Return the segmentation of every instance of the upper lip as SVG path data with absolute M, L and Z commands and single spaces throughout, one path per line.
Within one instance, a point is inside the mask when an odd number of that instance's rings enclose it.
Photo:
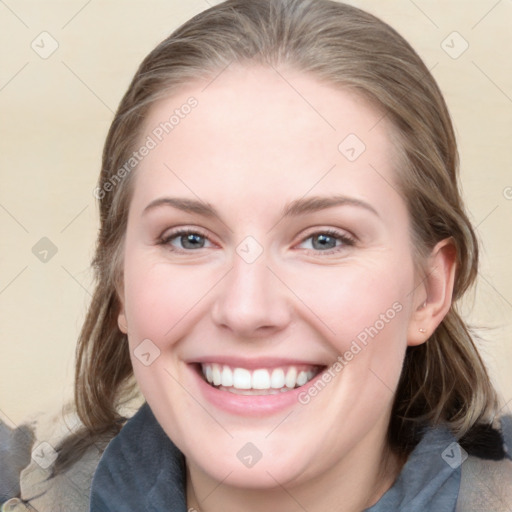
M 234 368 L 259 369 L 260 368 L 274 368 L 288 366 L 326 366 L 326 363 L 318 361 L 299 359 L 268 357 L 246 358 L 237 357 L 232 355 L 228 355 L 224 356 L 205 356 L 192 359 L 185 361 L 190 364 L 212 364 L 227 365 Z

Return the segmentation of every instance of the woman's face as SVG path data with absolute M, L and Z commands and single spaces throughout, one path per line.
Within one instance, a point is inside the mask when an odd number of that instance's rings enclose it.
M 298 72 L 231 66 L 212 81 L 191 86 L 152 107 L 136 157 L 138 164 L 125 241 L 123 307 L 119 322 L 127 328 L 133 367 L 140 387 L 162 428 L 184 453 L 190 466 L 214 479 L 238 486 L 258 488 L 297 484 L 334 471 L 343 461 L 354 461 L 382 445 L 419 295 L 413 264 L 408 213 L 397 187 L 395 153 L 388 122 L 381 113 L 352 93 L 329 86 Z

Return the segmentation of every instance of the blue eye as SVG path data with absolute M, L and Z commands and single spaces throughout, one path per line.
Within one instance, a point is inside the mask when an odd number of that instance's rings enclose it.
M 355 246 L 355 240 L 344 233 L 332 230 L 326 230 L 313 233 L 302 240 L 299 245 L 300 248 L 319 253 L 329 254 L 342 250 L 348 246 Z M 187 252 L 212 247 L 214 244 L 210 241 L 208 237 L 199 232 L 194 230 L 180 229 L 163 236 L 160 243 L 168 247 L 170 250 L 178 252 Z
M 339 241 L 335 237 L 325 234 L 321 233 L 311 237 L 312 243 L 312 247 L 317 250 L 322 250 L 335 248 Z
M 200 249 L 211 246 L 211 242 L 206 237 L 200 233 L 194 231 L 180 230 L 182 231 L 174 232 L 167 236 L 162 240 L 162 244 L 170 246 L 174 250 L 180 250 L 184 251 Z
M 354 246 L 354 240 L 346 235 L 336 231 L 326 230 L 328 231 L 321 231 L 314 233 L 306 238 L 301 242 L 302 248 L 319 252 L 335 252 L 346 246 Z

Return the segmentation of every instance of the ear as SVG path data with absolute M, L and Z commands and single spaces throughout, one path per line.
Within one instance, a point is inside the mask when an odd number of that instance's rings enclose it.
M 425 276 L 420 285 L 415 289 L 413 303 L 415 308 L 410 320 L 408 332 L 408 346 L 414 346 L 419 345 L 427 341 L 451 308 L 456 269 L 457 257 L 455 247 L 450 237 L 439 242 L 432 251 L 425 268 Z
M 121 332 L 125 334 L 127 334 L 128 330 L 127 326 L 127 322 L 123 304 L 121 304 L 121 308 L 119 313 L 118 316 L 118 326 Z
M 128 331 L 127 322 L 125 311 L 124 300 L 124 287 L 121 281 L 121 284 L 117 286 L 117 297 L 119 302 L 118 325 L 119 328 L 122 333 L 127 334 Z

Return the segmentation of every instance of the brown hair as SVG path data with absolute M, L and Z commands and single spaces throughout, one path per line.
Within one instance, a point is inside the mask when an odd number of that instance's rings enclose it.
M 137 146 L 148 110 L 156 100 L 200 78 L 214 76 L 233 62 L 244 64 L 285 65 L 337 86 L 355 91 L 379 107 L 394 128 L 401 150 L 401 165 L 397 175 L 412 221 L 412 237 L 419 255 L 425 255 L 441 240 L 451 237 L 457 253 L 457 270 L 452 308 L 427 343 L 408 348 L 396 396 L 389 432 L 390 445 L 404 456 L 417 442 L 419 429 L 426 424 L 446 423 L 460 439 L 469 439 L 474 428 L 481 423 L 490 423 L 496 402 L 495 392 L 467 327 L 457 311 L 457 301 L 476 279 L 478 262 L 477 240 L 464 209 L 458 187 L 458 156 L 453 128 L 444 99 L 431 74 L 415 51 L 395 30 L 375 17 L 354 7 L 328 0 L 229 0 L 197 15 L 175 31 L 147 56 L 137 71 L 116 113 L 106 140 L 99 183 L 101 227 L 94 262 L 97 282 L 93 297 L 78 343 L 76 358 L 75 405 L 85 430 L 79 435 L 70 436 L 61 446 L 56 471 L 61 470 L 78 458 L 87 444 L 116 434 L 126 419 L 119 412 L 120 404 L 135 388 L 126 336 L 118 329 L 117 318 L 120 306 L 118 291 L 122 283 L 122 256 L 133 172 L 111 187 L 105 185 L 115 182 L 117 174 Z

